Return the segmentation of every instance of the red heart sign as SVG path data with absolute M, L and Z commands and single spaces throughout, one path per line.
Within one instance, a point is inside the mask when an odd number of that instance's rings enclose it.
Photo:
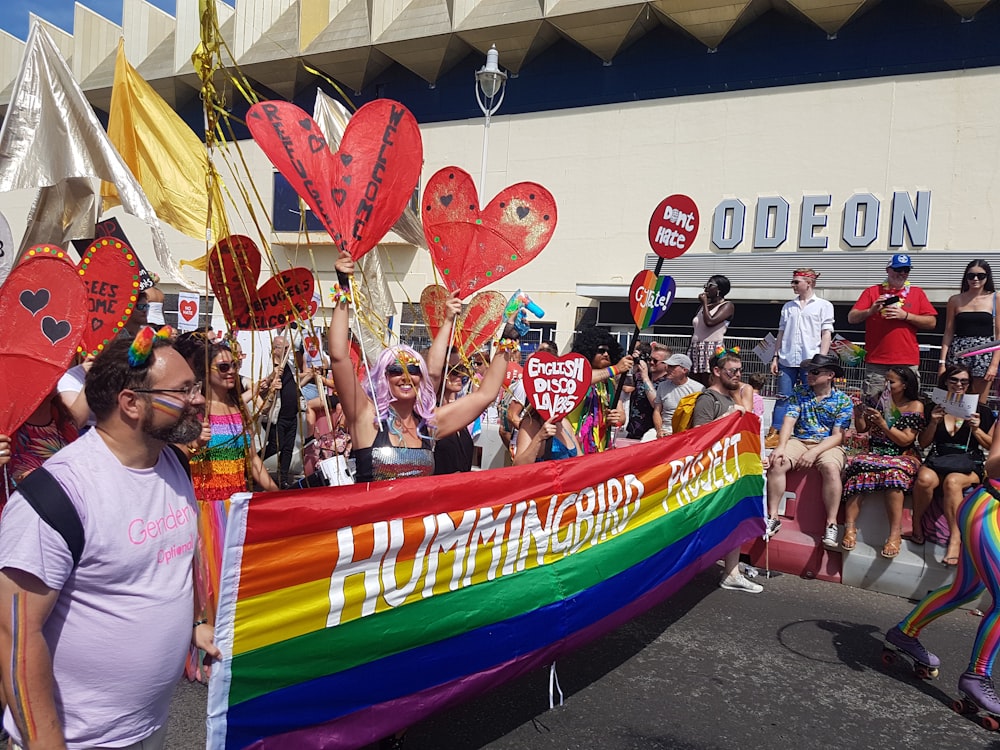
M 191 300 L 184 300 L 179 303 L 179 313 L 186 322 L 192 322 L 198 312 L 198 306 Z
M 485 291 L 477 294 L 471 299 L 467 307 L 456 319 L 453 347 L 460 353 L 463 360 L 467 360 L 496 334 L 503 322 L 503 315 L 507 300 L 501 292 Z M 450 296 L 448 290 L 440 286 L 427 286 L 421 294 L 421 306 L 425 321 L 433 338 L 437 334 L 444 322 L 445 303 Z
M 231 328 L 238 330 L 266 330 L 282 327 L 294 320 L 308 317 L 309 305 L 313 293 L 314 281 L 311 271 L 305 268 L 294 268 L 280 272 L 277 276 L 270 279 L 258 290 L 256 285 L 261 266 L 260 252 L 249 237 L 233 235 L 220 241 L 209 253 L 209 280 L 227 322 Z
M 0 291 L 0 402 L 6 406 L 0 410 L 0 433 L 11 435 L 38 406 L 55 385 L 72 360 L 85 329 L 87 319 L 86 292 L 77 270 L 67 258 L 64 251 L 54 246 L 37 246 L 28 250 L 26 260 L 13 268 Z
M 699 226 L 699 213 L 696 205 L 690 197 L 679 193 L 668 197 L 659 203 L 651 216 L 648 228 L 648 237 L 651 248 L 659 256 L 666 259 L 672 259 L 678 257 L 691 247 L 697 234 Z
M 591 384 L 592 375 L 590 362 L 581 354 L 572 353 L 557 357 L 545 352 L 536 352 L 529 357 L 525 363 L 523 372 L 524 384 L 528 402 L 543 419 L 551 419 L 558 421 L 573 411 L 583 400 Z
M 336 153 L 332 153 L 317 123 L 304 111 L 289 102 L 267 101 L 253 105 L 247 115 L 247 125 L 254 139 L 271 161 L 321 221 L 339 248 L 358 260 L 381 240 L 403 213 L 418 181 L 423 160 L 421 135 L 415 119 L 403 105 L 388 99 L 378 99 L 363 106 L 351 117 Z
M 556 204 L 550 192 L 540 185 L 527 182 L 515 184 L 504 189 L 481 211 L 474 182 L 470 175 L 457 167 L 447 167 L 432 175 L 423 194 L 423 217 L 425 237 L 434 262 L 449 289 L 464 297 L 518 269 L 540 253 L 552 237 L 557 221 Z
M 96 354 L 117 336 L 131 316 L 139 293 L 140 267 L 132 250 L 127 244 L 113 237 L 101 237 L 94 240 L 83 253 L 77 272 L 84 281 L 87 293 L 87 307 L 89 322 L 83 333 L 83 342 L 79 350 Z
M 671 276 L 657 276 L 653 271 L 645 270 L 635 276 L 630 289 L 629 305 L 636 325 L 639 330 L 653 325 L 664 316 L 674 300 L 676 295 L 676 283 Z

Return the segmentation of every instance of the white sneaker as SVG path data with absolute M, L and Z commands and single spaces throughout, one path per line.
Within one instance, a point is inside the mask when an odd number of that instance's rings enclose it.
M 839 548 L 838 541 L 838 528 L 836 524 L 831 524 L 826 526 L 822 540 L 822 543 L 825 548 L 833 550 Z
M 723 578 L 720 584 L 721 588 L 729 590 L 743 591 L 749 593 L 759 593 L 763 591 L 763 587 L 749 580 L 741 574 L 737 573 L 735 576 Z
M 769 539 L 775 535 L 781 528 L 781 521 L 776 517 L 772 517 L 768 516 L 765 520 L 765 538 Z

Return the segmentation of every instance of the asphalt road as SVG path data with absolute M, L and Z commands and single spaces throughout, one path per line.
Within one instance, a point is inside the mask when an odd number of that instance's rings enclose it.
M 927 628 L 921 640 L 943 660 L 940 679 L 926 683 L 915 678 L 905 662 L 885 668 L 880 661 L 882 633 L 909 611 L 913 603 L 896 597 L 785 575 L 762 581 L 766 591 L 757 595 L 718 590 L 716 571 L 706 571 L 672 599 L 556 665 L 566 704 L 549 711 L 548 670 L 542 670 L 411 728 L 404 743 L 407 750 L 540 749 L 600 748 L 604 750 L 707 750 L 739 748 L 922 748 L 1000 749 L 1000 736 L 949 710 L 957 679 L 967 664 L 979 617 L 960 609 Z M 167 746 L 169 750 L 187 750 L 204 746 L 205 687 L 181 683 L 175 696 Z

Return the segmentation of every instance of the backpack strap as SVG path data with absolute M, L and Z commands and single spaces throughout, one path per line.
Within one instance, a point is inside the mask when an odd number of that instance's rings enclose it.
M 74 568 L 78 565 L 82 555 L 85 540 L 83 527 L 78 513 L 61 484 L 42 466 L 33 471 L 18 484 L 17 490 L 38 514 L 40 518 L 63 537 L 72 556 Z

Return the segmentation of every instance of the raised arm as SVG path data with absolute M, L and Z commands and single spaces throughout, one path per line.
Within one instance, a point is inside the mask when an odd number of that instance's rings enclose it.
M 461 302 L 456 293 L 453 292 L 446 302 L 444 310 L 444 322 L 433 339 L 426 362 L 430 379 L 436 393 L 440 391 L 442 378 L 449 355 L 448 351 L 453 341 L 452 337 L 455 318 L 461 310 Z
M 502 386 L 511 353 L 506 350 L 494 356 L 479 389 L 465 396 L 438 408 L 436 414 L 437 437 L 442 438 L 455 433 L 472 423 L 496 398 Z

